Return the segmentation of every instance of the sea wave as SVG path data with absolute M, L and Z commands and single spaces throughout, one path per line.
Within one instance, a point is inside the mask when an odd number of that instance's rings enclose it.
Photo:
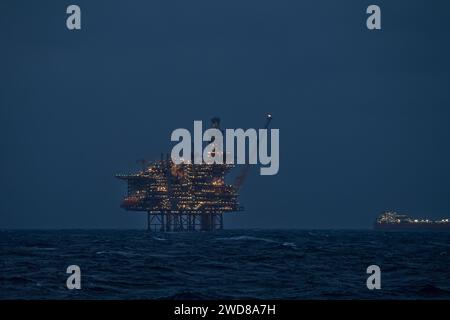
M 69 231 L 4 232 L 0 233 L 1 254 L 0 299 L 69 299 L 73 298 L 92 299 L 240 299 L 411 299 L 450 299 L 450 278 L 447 273 L 450 262 L 450 233 L 379 233 L 367 231 L 282 231 L 250 230 L 185 233 L 148 233 L 144 231 Z M 65 285 L 67 265 L 79 264 L 82 274 L 82 291 L 68 295 Z M 366 271 L 369 264 L 378 264 L 382 272 L 382 291 L 366 290 Z
M 221 237 L 217 238 L 216 238 L 213 240 L 226 241 L 261 241 L 271 243 L 279 243 L 278 241 L 270 239 L 262 238 L 251 236 L 247 236 L 243 235 L 244 236 Z

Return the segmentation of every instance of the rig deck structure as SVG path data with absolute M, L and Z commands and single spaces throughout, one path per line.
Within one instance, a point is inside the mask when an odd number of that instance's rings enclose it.
M 234 166 L 229 164 L 194 164 L 186 163 L 175 165 L 167 154 L 166 159 L 162 155 L 161 160 L 147 165 L 140 173 L 125 175 L 116 175 L 116 177 L 126 181 L 128 186 L 127 195 L 122 202 L 121 207 L 127 210 L 147 212 L 148 217 L 147 226 L 148 230 L 168 232 L 173 231 L 211 231 L 223 228 L 223 213 L 240 211 L 244 210 L 237 201 L 238 193 L 234 185 L 225 184 L 225 176 Z
M 147 230 L 167 232 L 176 231 L 211 231 L 223 229 L 223 213 L 243 211 L 243 207 L 238 203 L 238 193 L 249 171 L 249 165 L 245 164 L 240 172 L 236 177 L 233 184 L 227 184 L 224 177 L 234 168 L 234 164 L 218 163 L 209 164 L 205 163 L 199 164 L 192 164 L 189 160 L 180 164 L 175 164 L 168 155 L 161 154 L 161 160 L 151 163 L 144 160 L 140 160 L 143 166 L 142 170 L 135 174 L 120 174 L 115 177 L 127 182 L 127 194 L 120 206 L 128 211 L 147 212 Z M 212 118 L 212 128 L 220 129 L 220 118 Z M 272 119 L 271 115 L 267 114 L 264 128 L 267 129 Z

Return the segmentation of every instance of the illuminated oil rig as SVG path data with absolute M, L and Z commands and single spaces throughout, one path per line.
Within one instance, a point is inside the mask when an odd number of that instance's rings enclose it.
M 127 195 L 122 202 L 121 207 L 127 210 L 145 212 L 147 213 L 147 230 L 152 231 L 160 231 L 164 232 L 177 231 L 210 231 L 223 229 L 223 213 L 243 211 L 243 207 L 238 204 L 238 192 L 243 183 L 248 172 L 248 165 L 245 165 L 233 184 L 225 184 L 225 177 L 235 165 L 231 164 L 195 164 L 189 163 L 175 164 L 168 155 L 161 154 L 161 160 L 151 163 L 140 159 L 144 169 L 137 174 L 116 175 L 116 177 L 126 181 L 128 186 Z M 220 128 L 220 118 L 212 118 L 212 128 Z M 268 128 L 272 115 L 267 115 L 265 128 Z

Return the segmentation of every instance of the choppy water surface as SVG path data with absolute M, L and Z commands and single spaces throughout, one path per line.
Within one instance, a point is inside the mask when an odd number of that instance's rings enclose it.
M 238 299 L 450 299 L 450 233 L 388 233 L 369 231 L 262 231 L 253 230 L 223 231 L 211 233 L 149 233 L 145 231 L 82 230 L 60 231 L 14 231 L 2 230 L 0 234 L 0 299 Z M 366 268 L 373 264 L 379 265 L 382 272 L 382 290 L 371 291 L 366 288 Z M 74 264 L 80 266 L 82 274 L 82 289 L 69 291 L 66 287 L 66 267 Z

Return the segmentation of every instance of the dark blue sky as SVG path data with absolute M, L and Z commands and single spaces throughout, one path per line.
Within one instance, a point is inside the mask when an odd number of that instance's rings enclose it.
M 126 212 L 118 208 L 126 186 L 112 175 L 137 170 L 136 158 L 158 159 L 160 152 L 171 151 L 170 132 L 179 127 L 192 128 L 193 120 L 207 120 L 219 115 L 225 128 L 263 126 L 265 113 L 269 111 L 274 115 L 273 127 L 280 128 L 281 146 L 280 173 L 276 176 L 259 176 L 255 167 L 242 190 L 241 200 L 247 211 L 226 217 L 226 227 L 353 228 L 367 228 L 381 211 L 392 209 L 418 216 L 440 217 L 450 215 L 450 36 L 450 3 L 446 1 L 351 1 L 319 0 L 297 1 L 198 0 L 156 1 L 33 1 L 1 0 L 0 8 L 0 228 L 144 228 L 144 215 Z M 379 4 L 382 10 L 382 31 L 371 32 L 365 28 L 365 9 L 370 4 Z M 67 31 L 65 9 L 70 4 L 79 4 L 82 10 L 82 31 Z

